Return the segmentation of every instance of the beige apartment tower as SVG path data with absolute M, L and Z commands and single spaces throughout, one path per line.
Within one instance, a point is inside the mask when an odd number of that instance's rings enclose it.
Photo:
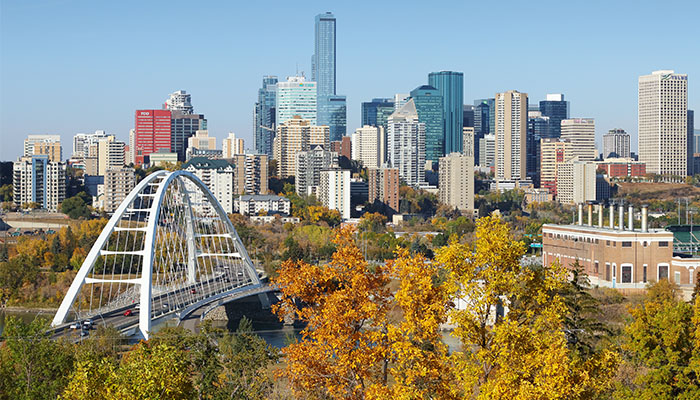
M 273 158 L 278 161 L 278 173 L 280 178 L 284 178 L 295 175 L 296 171 L 296 156 L 298 152 L 310 150 L 313 146 L 320 145 L 325 149 L 330 149 L 329 126 L 318 126 L 312 125 L 310 120 L 306 120 L 295 114 L 293 118 L 277 126 L 277 134 L 273 143 Z
M 474 157 L 458 153 L 452 153 L 439 159 L 439 198 L 440 202 L 465 212 L 474 210 Z
M 508 180 L 526 180 L 526 142 L 528 97 L 526 93 L 511 90 L 503 93 L 497 93 L 495 99 L 495 176 L 497 181 Z
M 651 173 L 670 176 L 687 176 L 687 131 L 688 127 L 687 112 L 687 92 L 688 82 L 686 74 L 676 74 L 671 70 L 653 71 L 650 75 L 640 76 L 638 90 L 638 115 L 639 161 L 645 162 L 647 173 Z
M 575 119 L 565 119 L 561 121 L 561 139 L 571 141 L 571 157 L 578 157 L 578 160 L 584 162 L 596 160 L 595 133 L 595 124 L 594 119 L 588 118 L 577 118 Z

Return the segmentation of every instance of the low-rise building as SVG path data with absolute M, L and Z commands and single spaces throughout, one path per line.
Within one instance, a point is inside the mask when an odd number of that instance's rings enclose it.
M 285 197 L 273 195 L 242 195 L 234 200 L 234 211 L 246 216 L 257 215 L 262 212 L 269 214 L 278 214 L 289 215 L 291 211 L 291 201 Z
M 629 177 L 638 178 L 646 176 L 646 163 L 626 158 L 609 158 L 604 161 L 597 162 L 598 169 L 604 171 L 605 175 L 611 178 Z

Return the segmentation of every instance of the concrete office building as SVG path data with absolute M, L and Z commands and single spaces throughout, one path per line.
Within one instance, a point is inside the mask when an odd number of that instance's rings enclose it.
M 197 130 L 194 136 L 188 138 L 188 149 L 192 148 L 204 150 L 216 150 L 216 137 L 210 137 L 207 130 Z
M 222 154 L 225 159 L 231 158 L 235 155 L 245 153 L 244 144 L 244 139 L 236 137 L 235 133 L 229 131 L 228 137 L 223 140 L 222 147 Z
M 379 126 L 377 127 L 365 125 L 361 128 L 356 129 L 351 138 L 351 155 L 352 159 L 361 162 L 365 168 L 378 168 L 386 162 L 386 134 L 383 127 Z
M 479 166 L 483 168 L 483 167 L 490 168 L 495 166 L 495 158 L 496 140 L 494 134 L 488 134 L 483 137 L 479 139 Z
M 34 155 L 30 157 L 22 157 L 17 161 L 13 163 L 13 201 L 16 207 L 21 207 L 26 204 L 31 203 L 37 203 L 42 208 L 54 212 L 58 212 L 58 208 L 61 202 L 65 199 L 66 189 L 66 164 L 62 162 L 51 161 L 48 155 Z
M 321 171 L 320 184 L 318 191 L 318 197 L 322 204 L 329 209 L 338 210 L 343 220 L 350 219 L 350 191 L 351 187 L 350 180 L 350 170 L 332 169 Z
M 445 204 L 458 209 L 463 212 L 473 212 L 474 208 L 474 160 L 473 156 L 457 153 L 453 153 L 439 159 L 439 199 L 441 203 Z
M 209 189 L 217 200 L 221 205 L 225 212 L 230 213 L 234 211 L 233 203 L 234 189 L 234 165 L 224 160 L 214 160 L 198 157 L 190 160 L 183 165 L 182 169 L 192 173 L 198 177 Z M 197 204 L 192 207 L 199 207 Z
M 595 132 L 595 124 L 594 119 L 588 118 L 577 118 L 575 119 L 566 119 L 561 121 L 561 139 L 570 141 L 572 145 L 572 157 L 578 157 L 578 161 L 593 161 L 596 159 Z
M 296 171 L 296 156 L 299 151 L 307 151 L 315 146 L 319 145 L 326 149 L 330 147 L 329 134 L 329 128 L 326 126 L 315 126 L 308 120 L 303 119 L 299 116 L 294 116 L 293 118 L 281 124 L 277 127 L 277 132 L 274 142 L 274 157 L 278 162 L 278 171 L 280 178 L 284 178 L 295 175 Z
M 616 128 L 608 131 L 603 137 L 603 159 L 614 158 L 630 158 L 630 135 L 625 132 L 625 130 Z
M 597 197 L 596 189 L 597 185 L 597 165 L 593 162 L 582 162 L 575 159 L 571 159 L 559 164 L 557 171 L 557 198 L 559 202 L 565 204 L 582 203 L 588 201 L 596 201 Z
M 556 196 L 557 192 L 557 179 L 559 166 L 563 163 L 571 158 L 571 143 L 556 138 L 541 139 L 540 149 L 541 147 L 540 174 L 540 187 L 548 190 L 552 194 Z
M 324 150 L 322 146 L 317 146 L 307 151 L 301 151 L 297 153 L 295 180 L 295 187 L 297 194 L 301 196 L 310 195 L 317 195 L 317 190 L 320 184 L 321 171 L 338 167 L 338 154 L 327 150 Z
M 399 170 L 396 168 L 380 167 L 382 168 L 368 168 L 368 200 L 371 204 L 377 201 L 383 204 L 385 212 L 389 214 L 399 213 L 399 189 L 400 185 L 399 174 Z
M 133 168 L 119 166 L 121 167 L 111 167 L 106 170 L 104 174 L 104 196 L 101 202 L 104 211 L 111 214 L 115 211 L 128 195 L 135 186 L 136 182 L 135 177 L 135 172 Z
M 687 112 L 688 108 L 687 99 L 688 78 L 686 74 L 676 74 L 671 70 L 653 71 L 651 75 L 639 76 L 638 106 L 639 161 L 645 162 L 649 173 L 671 176 L 678 176 L 682 177 L 687 175 L 687 131 L 688 127 Z
M 495 176 L 497 181 L 506 180 L 525 180 L 527 176 L 526 171 L 526 145 L 527 123 L 527 109 L 528 99 L 527 94 L 513 90 L 502 93 L 497 93 L 495 99 Z
M 276 86 L 277 90 L 276 95 L 276 115 L 275 120 L 278 127 L 295 116 L 300 116 L 303 120 L 308 120 L 311 125 L 317 126 L 317 89 L 316 82 L 306 81 L 303 76 L 294 76 L 288 77 L 286 82 L 278 82 Z
M 402 108 L 391 115 L 388 122 L 389 129 L 387 136 L 387 156 L 390 166 L 399 169 L 399 175 L 409 186 L 418 187 L 425 184 L 425 123 L 419 121 L 413 97 Z

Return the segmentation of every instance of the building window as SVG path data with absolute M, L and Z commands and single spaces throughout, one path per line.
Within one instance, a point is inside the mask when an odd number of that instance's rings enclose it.
M 681 283 L 681 273 L 679 271 L 675 271 L 677 272 L 674 272 L 675 283 L 678 285 L 682 284 Z
M 610 275 L 610 263 L 605 263 L 605 279 L 606 281 L 610 281 L 611 280 Z
M 643 282 L 646 283 L 647 281 L 647 266 L 645 263 L 643 266 Z
M 621 268 L 621 283 L 632 283 L 632 266 L 630 265 L 622 265 Z
M 658 247 L 668 247 L 668 242 L 666 241 L 660 241 L 658 245 L 660 246 Z
M 669 277 L 669 273 L 668 269 L 669 269 L 668 265 L 664 264 L 660 264 L 659 266 L 658 264 L 658 280 L 664 279 L 668 279 Z
M 622 247 L 632 247 L 632 242 L 630 241 L 623 241 L 622 243 Z
M 608 240 L 606 240 L 606 246 L 610 246 L 610 241 Z
M 597 261 L 595 261 L 594 266 L 594 271 L 597 276 L 599 272 L 599 262 Z

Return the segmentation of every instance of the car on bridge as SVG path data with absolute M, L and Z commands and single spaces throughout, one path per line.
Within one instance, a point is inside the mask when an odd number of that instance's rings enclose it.
M 127 310 L 122 314 L 127 317 L 129 316 L 132 316 L 133 315 L 133 311 L 130 309 Z

